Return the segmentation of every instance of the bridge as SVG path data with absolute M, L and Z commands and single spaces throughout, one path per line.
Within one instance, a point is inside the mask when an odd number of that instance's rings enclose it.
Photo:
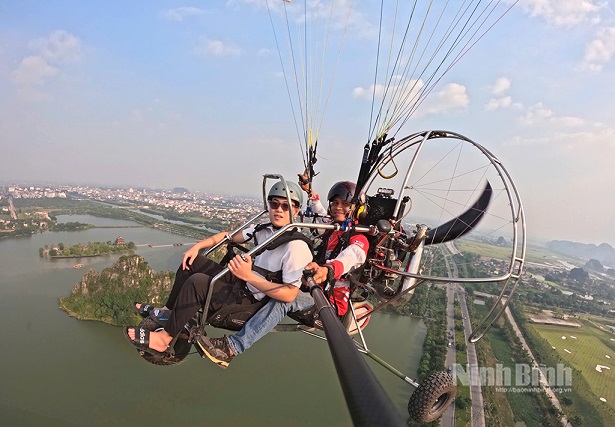
M 145 247 L 145 246 L 153 248 L 172 247 L 178 247 L 186 245 L 191 246 L 195 244 L 197 242 L 193 241 L 195 242 L 182 243 L 164 244 L 157 244 L 159 245 L 153 244 L 146 244 L 148 243 L 142 244 L 137 244 L 134 246 L 141 247 Z

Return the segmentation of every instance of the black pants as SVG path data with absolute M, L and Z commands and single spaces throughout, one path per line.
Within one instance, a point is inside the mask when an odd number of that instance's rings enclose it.
M 177 335 L 186 323 L 205 305 L 211 279 L 223 270 L 222 266 L 203 256 L 199 255 L 194 261 L 189 270 L 183 270 L 181 265 L 176 274 L 175 281 L 166 305 L 172 312 L 164 329 L 173 337 Z M 237 278 L 229 272 L 215 282 L 207 317 L 209 318 L 222 308 L 232 304 L 252 304 L 256 302 L 252 295 L 246 289 L 244 281 Z

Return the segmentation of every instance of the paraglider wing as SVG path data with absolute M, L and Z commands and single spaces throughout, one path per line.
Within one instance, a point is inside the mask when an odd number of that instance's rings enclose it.
M 492 188 L 488 180 L 486 185 L 479 198 L 472 207 L 457 217 L 451 220 L 446 223 L 428 231 L 425 241 L 426 245 L 442 243 L 458 238 L 465 234 L 474 228 L 482 218 L 491 200 L 492 194 Z

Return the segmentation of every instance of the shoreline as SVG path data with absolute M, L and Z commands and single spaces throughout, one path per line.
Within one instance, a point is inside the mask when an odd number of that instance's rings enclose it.
M 66 312 L 69 316 L 69 317 L 82 321 L 95 321 L 104 323 L 113 326 L 119 326 L 107 320 L 105 320 L 97 318 L 92 318 L 84 316 L 81 316 L 69 309 L 65 306 L 63 301 L 65 297 L 61 297 L 63 298 L 59 298 L 59 307 L 62 311 Z
M 43 256 L 44 258 L 53 259 L 65 259 L 88 258 L 92 258 L 107 255 L 119 254 L 128 253 L 136 251 L 136 247 L 135 249 L 128 249 L 121 251 L 104 253 L 92 255 L 71 255 L 67 256 L 63 255 L 50 256 L 50 255 Z
M 46 258 L 53 259 L 66 259 L 85 258 L 91 258 L 100 256 L 105 255 L 109 255 L 113 253 L 106 253 L 106 254 L 86 255 L 65 256 L 46 256 Z

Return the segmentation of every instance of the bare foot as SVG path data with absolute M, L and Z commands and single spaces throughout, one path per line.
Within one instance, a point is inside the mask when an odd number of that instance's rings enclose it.
M 158 332 L 154 331 L 150 331 L 149 336 L 149 347 L 154 350 L 161 352 L 167 351 L 168 346 L 172 340 L 172 336 L 164 330 Z M 127 332 L 131 340 L 136 341 L 139 339 L 136 336 L 136 328 L 129 328 Z

